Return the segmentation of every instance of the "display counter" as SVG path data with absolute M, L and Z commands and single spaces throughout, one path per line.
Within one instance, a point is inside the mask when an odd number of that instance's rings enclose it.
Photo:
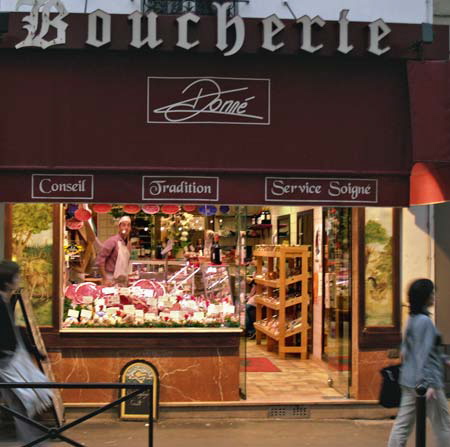
M 48 345 L 59 347 L 50 353 L 58 380 L 70 382 L 114 382 L 119 380 L 121 372 L 131 360 L 144 360 L 150 362 L 158 372 L 160 381 L 160 402 L 231 401 L 239 400 L 239 377 L 240 361 L 239 348 L 241 332 L 239 318 L 239 297 L 233 296 L 229 267 L 225 265 L 171 261 L 153 261 L 133 261 L 127 287 L 116 286 L 106 287 L 94 282 L 84 282 L 66 286 L 62 303 L 63 307 L 61 327 L 57 334 L 45 334 Z M 63 396 L 66 404 L 81 405 L 91 405 L 107 402 L 114 397 L 114 392 L 109 390 L 65 390 Z

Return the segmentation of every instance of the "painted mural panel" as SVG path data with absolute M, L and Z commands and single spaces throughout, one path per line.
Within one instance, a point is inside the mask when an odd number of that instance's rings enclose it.
M 366 293 L 365 322 L 365 327 L 385 327 L 394 325 L 393 317 L 393 213 L 392 208 L 366 208 L 365 213 L 365 289 Z
M 21 267 L 21 286 L 31 299 L 38 323 L 43 326 L 52 325 L 52 305 L 53 271 L 52 253 L 53 243 L 53 205 L 37 203 L 18 203 L 12 205 L 12 259 L 19 263 Z

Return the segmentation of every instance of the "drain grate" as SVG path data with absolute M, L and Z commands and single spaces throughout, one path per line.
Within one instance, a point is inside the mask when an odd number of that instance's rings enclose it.
M 306 419 L 310 418 L 310 408 L 304 406 L 293 405 L 289 406 L 274 406 L 269 408 L 268 413 L 268 418 L 289 418 Z

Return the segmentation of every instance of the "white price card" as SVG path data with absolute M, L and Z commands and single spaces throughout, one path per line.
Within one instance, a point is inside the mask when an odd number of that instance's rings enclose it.
M 153 298 L 154 296 L 155 291 L 152 289 L 146 289 L 142 292 L 144 292 L 144 297 L 149 298 Z
M 145 313 L 144 318 L 147 321 L 153 321 L 158 320 L 158 316 L 156 314 L 152 313 Z
M 136 310 L 134 305 L 124 305 L 123 308 L 124 313 L 127 314 L 131 315 L 135 314 L 135 312 Z
M 136 309 L 135 314 L 136 319 L 140 319 L 143 320 L 144 318 L 144 311 L 141 309 Z
M 187 308 L 193 309 L 197 309 L 197 304 L 195 300 L 186 300 L 184 303 Z
M 93 296 L 83 296 L 83 304 L 87 305 L 92 304 L 94 299 Z
M 108 298 L 108 304 L 111 305 L 120 304 L 120 297 L 117 295 L 113 295 Z
M 98 298 L 95 302 L 96 306 L 104 306 L 105 304 L 105 299 L 103 298 Z
M 170 318 L 170 313 L 166 312 L 162 312 L 161 311 L 160 316 L 161 319 Z
M 119 288 L 119 294 L 123 296 L 130 296 L 130 292 L 129 288 Z
M 117 314 L 120 309 L 121 308 L 115 307 L 111 307 L 107 308 L 107 314 L 112 315 L 113 315 L 113 316 Z
M 179 311 L 170 311 L 169 318 L 175 321 L 179 321 L 181 318 L 181 312 Z
M 194 312 L 193 319 L 197 321 L 202 321 L 205 317 L 204 312 Z
M 77 310 L 73 309 L 69 309 L 68 313 L 68 317 L 72 317 L 78 319 L 78 318 L 80 314 L 81 313 Z
M 234 314 L 235 312 L 235 307 L 234 305 L 224 304 L 223 307 L 223 313 L 226 314 Z
M 151 298 L 147 297 L 146 300 L 147 305 L 152 307 L 156 307 L 157 303 L 157 299 L 155 298 Z
M 131 294 L 138 296 L 141 296 L 143 293 L 143 289 L 141 287 L 135 286 L 130 288 Z
M 219 313 L 218 308 L 218 306 L 213 304 L 211 304 L 208 306 L 207 313 L 208 315 L 215 314 Z
M 106 287 L 102 288 L 102 293 L 106 295 L 111 295 L 116 293 L 116 288 L 114 287 Z
M 92 311 L 91 311 L 84 309 L 82 310 L 81 311 L 81 318 L 91 319 L 92 317 Z

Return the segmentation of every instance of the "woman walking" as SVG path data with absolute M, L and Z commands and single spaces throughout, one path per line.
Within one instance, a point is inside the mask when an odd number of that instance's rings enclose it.
M 399 381 L 402 388 L 402 396 L 399 411 L 390 435 L 388 447 L 405 447 L 409 436 L 414 426 L 416 415 L 416 397 L 415 388 L 419 385 L 426 386 L 427 416 L 430 418 L 437 441 L 437 447 L 450 447 L 450 419 L 447 399 L 444 390 L 444 374 L 445 364 L 450 365 L 449 360 L 442 355 L 441 337 L 429 315 L 428 309 L 434 304 L 434 283 L 427 279 L 420 279 L 413 282 L 409 288 L 408 295 L 410 310 L 410 316 L 407 323 L 404 339 L 402 343 L 402 364 Z
M 47 382 L 45 375 L 36 367 L 26 349 L 19 331 L 15 323 L 11 301 L 12 296 L 19 284 L 19 267 L 16 263 L 8 261 L 0 261 L 0 382 Z M 29 417 L 39 413 L 51 405 L 51 393 L 44 389 L 1 389 L 1 396 L 9 408 Z M 42 436 L 43 432 L 27 423 L 15 418 L 16 432 L 18 438 L 27 443 L 35 440 Z M 41 442 L 37 445 L 44 446 Z

